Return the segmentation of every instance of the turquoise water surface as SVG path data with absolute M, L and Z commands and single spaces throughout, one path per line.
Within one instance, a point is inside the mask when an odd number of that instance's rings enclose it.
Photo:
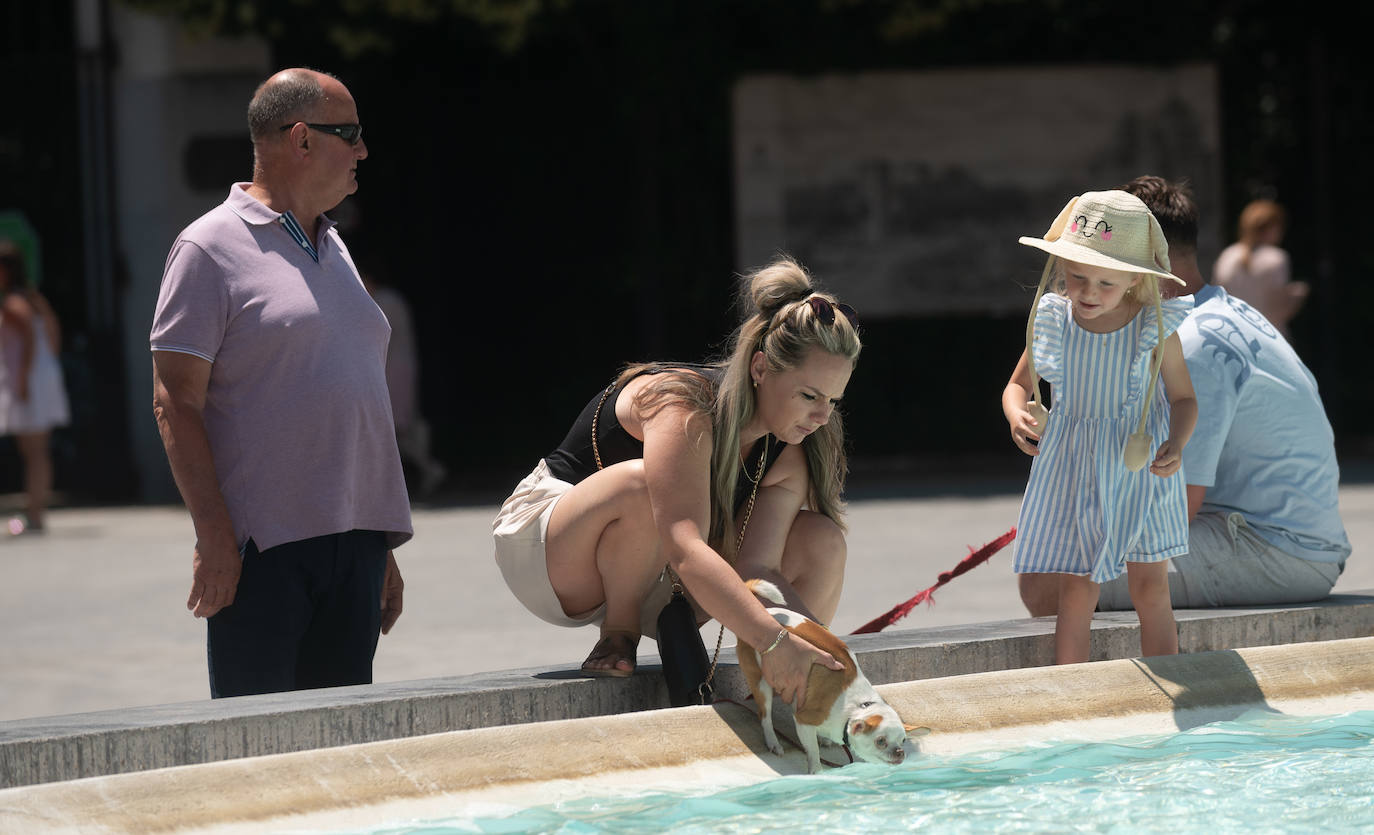
M 1255 710 L 1234 721 L 1213 723 L 1174 734 L 1134 737 L 1107 742 L 1045 742 L 1009 750 L 947 755 L 916 755 L 898 768 L 858 763 L 817 775 L 787 776 L 748 786 L 678 794 L 658 792 L 635 797 L 585 798 L 518 811 L 506 816 L 470 816 L 368 829 L 368 835 L 438 835 L 442 833 L 799 833 L 928 830 L 935 832 L 1155 832 L 1184 833 L 1349 831 L 1374 827 L 1374 710 L 1324 717 L 1298 717 Z

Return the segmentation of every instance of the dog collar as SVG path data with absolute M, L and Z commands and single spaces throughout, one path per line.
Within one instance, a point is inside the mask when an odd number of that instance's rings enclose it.
M 849 723 L 846 720 L 843 727 L 842 738 L 842 744 L 848 749 L 850 742 L 848 727 Z M 860 703 L 858 706 L 859 710 L 874 706 L 878 702 L 871 700 Z M 847 750 L 850 756 L 853 762 L 853 754 Z
M 849 754 L 849 761 L 853 762 L 854 755 L 848 750 L 849 746 L 849 722 L 845 722 L 845 732 L 840 734 L 844 738 L 845 754 Z M 878 704 L 871 699 L 864 702 L 859 702 L 859 710 L 863 710 L 866 707 L 871 707 Z

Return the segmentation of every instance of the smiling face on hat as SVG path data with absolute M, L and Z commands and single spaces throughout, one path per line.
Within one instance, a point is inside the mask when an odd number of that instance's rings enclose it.
M 1065 294 L 1070 301 L 1075 322 L 1086 330 L 1102 333 L 1117 330 L 1131 320 L 1141 308 L 1139 302 L 1128 296 L 1127 291 L 1141 281 L 1138 275 L 1117 270 L 1065 260 L 1061 262 L 1065 286 Z
M 1112 237 L 1112 228 L 1105 219 L 1098 218 L 1095 222 L 1090 220 L 1086 215 L 1080 215 L 1073 220 L 1069 230 L 1070 234 L 1077 234 L 1085 238 L 1099 237 L 1102 241 L 1110 241 Z

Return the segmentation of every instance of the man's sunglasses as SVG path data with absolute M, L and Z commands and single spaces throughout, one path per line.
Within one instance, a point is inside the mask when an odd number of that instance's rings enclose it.
M 336 124 L 304 123 L 308 128 L 335 135 L 351 145 L 355 145 L 360 141 L 362 129 L 360 124 L 355 123 L 347 124 Z M 296 123 L 280 126 L 279 131 L 286 131 L 293 127 Z
M 811 296 L 807 301 L 816 317 L 824 324 L 828 326 L 835 322 L 835 314 L 836 308 L 844 315 L 854 329 L 858 331 L 860 324 L 857 315 L 853 308 L 843 303 L 832 303 L 827 299 L 821 296 Z

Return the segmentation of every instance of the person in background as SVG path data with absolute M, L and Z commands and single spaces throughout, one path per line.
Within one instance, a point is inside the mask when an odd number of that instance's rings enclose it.
M 1164 224 L 1177 272 L 1187 282 L 1180 292 L 1194 294 L 1196 307 L 1178 331 L 1200 405 L 1199 422 L 1183 455 L 1190 516 L 1189 554 L 1175 559 L 1169 582 L 1175 607 L 1280 604 L 1318 600 L 1329 595 L 1352 551 L 1339 510 L 1339 470 L 1332 431 L 1314 377 L 1278 329 L 1262 313 L 1221 286 L 1205 284 L 1196 262 L 1198 212 L 1186 185 L 1144 175 L 1123 186 L 1146 202 Z M 1106 589 L 1103 607 L 1121 608 L 1121 589 Z
M 431 454 L 431 433 L 429 424 L 419 410 L 419 358 L 416 346 L 411 308 L 403 295 L 388 283 L 380 282 L 376 271 L 365 266 L 361 272 L 363 283 L 391 325 L 391 335 L 386 358 L 386 377 L 390 396 L 398 447 L 403 460 L 415 467 L 420 482 L 412 492 L 415 498 L 423 499 L 432 495 L 445 479 L 448 470 Z
M 6 521 L 7 534 L 43 533 L 53 481 L 51 431 L 70 422 L 69 405 L 59 360 L 61 336 L 60 322 L 47 299 L 29 283 L 23 254 L 13 242 L 0 239 L 0 436 L 14 436 L 23 468 L 24 515 Z
M 1213 266 L 1213 283 L 1257 310 L 1286 338 L 1290 337 L 1289 323 L 1302 307 L 1309 293 L 1309 284 L 1292 280 L 1289 255 L 1280 246 L 1284 236 L 1286 220 L 1283 208 L 1273 200 L 1259 199 L 1251 202 L 1243 209 L 1238 222 L 1238 240 L 1223 250 Z

